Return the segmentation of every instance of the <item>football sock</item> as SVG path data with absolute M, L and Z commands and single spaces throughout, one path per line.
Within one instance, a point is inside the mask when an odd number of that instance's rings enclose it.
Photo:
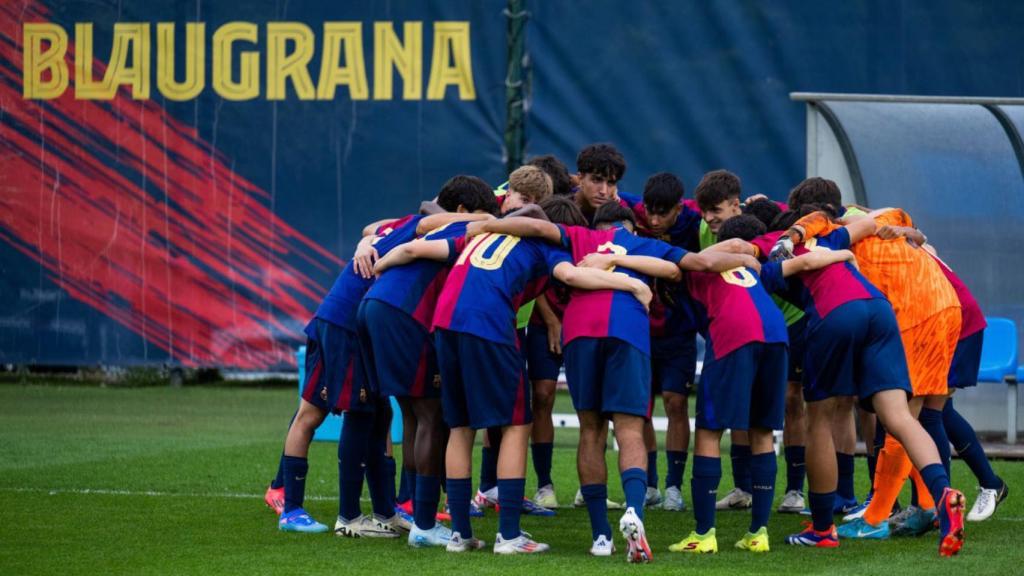
M 383 520 L 394 516 L 394 468 L 389 468 L 386 455 L 387 439 L 390 432 L 391 410 L 386 398 L 378 402 L 378 409 L 372 416 L 372 428 L 367 447 L 366 464 L 366 474 L 373 512 L 377 516 Z
M 656 488 L 659 486 L 659 481 L 657 465 L 657 450 L 647 452 L 647 469 L 645 474 L 646 482 L 646 486 Z
M 391 480 L 390 484 L 391 488 L 391 500 L 397 500 L 396 483 L 397 464 L 394 457 L 385 455 L 385 469 Z
M 752 512 L 750 528 L 749 532 L 754 533 L 762 527 L 767 526 L 773 502 L 777 470 L 777 459 L 774 451 L 751 456 L 752 500 Z
M 284 478 L 285 497 L 284 514 L 303 507 L 304 499 L 304 493 L 306 476 L 308 471 L 308 462 L 307 458 L 288 456 L 282 456 L 282 463 Z
M 611 529 L 607 514 L 607 498 L 608 494 L 607 485 L 603 484 L 589 484 L 581 486 L 581 492 L 587 507 L 589 517 L 592 531 L 592 540 L 596 540 L 600 535 L 604 535 L 610 540 L 612 536 Z
M 339 493 L 339 514 L 345 521 L 350 521 L 361 515 L 360 502 L 365 472 L 363 467 L 366 462 L 369 450 L 369 442 L 373 424 L 373 414 L 367 413 L 347 411 L 342 420 L 342 429 L 338 449 Z
M 834 492 L 823 493 L 809 492 L 808 494 L 813 526 L 814 530 L 819 532 L 830 529 L 833 524 L 833 510 L 836 493 Z
M 544 443 L 533 443 L 531 446 L 532 459 L 535 472 L 537 476 L 537 484 L 538 488 L 553 484 L 551 474 L 553 455 L 553 443 L 548 442 Z
M 945 404 L 943 415 L 943 423 L 949 438 L 961 459 L 967 464 L 977 479 L 980 486 L 987 489 L 1000 489 L 1004 483 L 994 472 L 972 426 L 954 409 L 952 397 Z
M 428 476 L 416 475 L 416 482 L 414 508 L 414 518 L 417 527 L 423 530 L 432 529 L 436 522 L 435 517 L 440 499 L 440 479 L 435 476 Z
M 464 539 L 471 538 L 473 534 L 469 515 L 472 486 L 470 478 L 446 478 L 448 505 L 451 517 L 451 529 L 455 532 L 459 532 Z
M 924 429 L 933 439 L 939 452 L 940 462 L 946 470 L 947 476 L 949 476 L 950 468 L 951 451 L 950 442 L 943 424 L 943 415 L 942 411 L 931 409 L 926 407 L 921 410 L 919 421 Z
M 806 470 L 805 459 L 805 446 L 787 446 L 784 450 L 786 466 L 787 483 L 786 488 L 787 492 L 794 490 L 802 492 Z
M 275 478 L 271 481 L 270 487 L 274 489 L 281 489 L 284 485 L 284 460 L 285 456 L 283 451 L 279 460 L 279 466 Z
M 911 493 L 912 499 L 911 504 L 926 510 L 934 507 L 935 503 L 930 494 L 929 488 L 924 481 L 918 470 L 912 469 L 910 474 L 911 484 Z
M 876 526 L 889 517 L 904 483 L 909 476 L 912 465 L 904 449 L 894 437 L 888 436 L 885 441 L 885 446 L 879 451 L 875 478 L 873 499 L 871 503 L 866 510 L 863 519 L 870 524 Z
M 923 480 L 934 501 L 939 505 L 936 508 L 941 524 L 941 531 L 944 535 L 949 530 L 948 517 L 939 507 L 943 505 L 942 498 L 944 490 L 950 486 L 950 482 L 945 470 L 941 464 L 933 463 L 923 468 L 920 472 Z
M 482 448 L 479 489 L 482 492 L 486 492 L 497 485 L 497 450 L 486 446 Z
M 696 524 L 696 530 L 698 534 L 705 534 L 715 526 L 715 507 L 717 496 L 717 490 L 722 476 L 721 459 L 695 455 L 692 464 L 691 496 Z
M 499 513 L 499 531 L 503 539 L 508 540 L 519 537 L 521 533 L 520 526 L 520 519 L 525 489 L 525 477 L 515 479 L 498 479 L 497 482 L 500 508 Z
M 734 480 L 734 486 L 749 494 L 751 492 L 750 461 L 751 454 L 749 445 L 732 444 L 730 448 L 730 455 Z
M 648 473 L 642 469 L 633 467 L 621 472 L 620 476 L 627 507 L 633 507 L 635 512 L 641 520 L 644 518 L 644 507 L 647 485 Z
M 398 493 L 396 499 L 398 503 L 403 503 L 409 501 L 414 496 L 415 486 L 415 480 L 416 474 L 415 469 L 408 469 L 403 467 L 401 471 L 401 475 Z
M 869 485 L 873 494 L 874 481 L 877 465 L 878 455 L 884 445 L 887 434 L 881 423 L 881 420 L 876 418 L 875 432 L 872 455 L 868 459 Z
M 847 501 L 856 500 L 856 495 L 854 485 L 854 474 L 855 470 L 854 455 L 836 452 L 837 466 L 838 473 L 837 496 Z
M 670 487 L 681 488 L 688 454 L 686 451 L 680 451 L 666 450 L 667 467 L 665 484 L 666 488 Z

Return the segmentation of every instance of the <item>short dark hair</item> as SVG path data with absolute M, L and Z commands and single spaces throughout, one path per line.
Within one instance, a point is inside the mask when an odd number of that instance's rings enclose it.
M 498 209 L 493 190 L 485 181 L 478 177 L 467 175 L 456 175 L 448 180 L 442 187 L 438 195 L 437 203 L 447 212 L 455 212 L 461 204 L 465 210 L 471 212 L 482 210 L 496 215 Z
M 683 184 L 677 176 L 669 172 L 659 172 L 649 177 L 644 185 L 643 200 L 644 206 L 649 213 L 658 214 L 663 214 L 669 211 L 681 202 L 685 192 Z
M 842 197 L 839 187 L 834 181 L 819 177 L 813 177 L 803 180 L 789 192 L 788 203 L 791 209 L 799 210 L 806 204 L 831 205 L 835 210 L 842 206 Z
M 802 215 L 799 211 L 791 209 L 778 214 L 769 225 L 768 229 L 772 231 L 787 230 L 793 226 L 799 219 Z
M 743 214 L 724 221 L 721 226 L 718 233 L 718 240 L 721 241 L 733 238 L 739 238 L 746 241 L 750 241 L 766 232 L 766 227 L 762 221 L 756 217 L 749 214 Z
M 553 155 L 542 155 L 531 159 L 527 164 L 540 168 L 551 177 L 553 186 L 553 194 L 557 196 L 568 196 L 572 195 L 572 186 L 570 176 L 566 165 Z
M 606 143 L 598 143 L 589 145 L 581 150 L 577 157 L 577 169 L 580 174 L 590 174 L 599 176 L 614 182 L 620 182 L 626 170 L 626 163 L 624 157 L 613 145 Z
M 636 223 L 635 215 L 631 209 L 627 208 L 616 202 L 612 201 L 601 205 L 595 212 L 592 227 L 596 228 L 601 224 L 608 224 L 606 223 L 616 224 L 622 222 L 630 222 L 635 229 Z
M 563 196 L 552 196 L 541 201 L 539 205 L 543 210 L 550 221 L 556 224 L 561 224 L 569 226 L 587 226 L 587 221 L 575 202 L 570 199 Z
M 738 176 L 726 170 L 715 170 L 705 174 L 695 189 L 695 197 L 699 207 L 703 211 L 710 210 L 724 201 L 741 197 L 741 181 Z
M 783 210 L 773 201 L 766 198 L 761 198 L 751 202 L 747 202 L 743 213 L 752 215 L 758 218 L 766 227 L 770 227 L 772 222 Z

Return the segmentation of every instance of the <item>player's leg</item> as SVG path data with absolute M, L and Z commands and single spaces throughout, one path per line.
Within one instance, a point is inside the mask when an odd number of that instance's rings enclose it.
M 838 480 L 835 507 L 835 514 L 847 514 L 858 506 L 854 485 L 856 437 L 855 397 L 843 397 L 837 401 L 835 418 L 832 431 L 834 444 L 836 449 L 835 457 L 837 461 Z
M 451 427 L 446 450 L 445 469 L 448 494 L 448 504 L 451 515 L 451 532 L 447 544 L 448 551 L 459 552 L 475 550 L 483 547 L 484 543 L 474 537 L 470 519 L 470 502 L 472 494 L 472 453 L 476 432 L 466 425 Z M 450 425 L 455 421 L 448 415 L 448 398 L 445 400 L 445 418 Z M 448 387 L 448 381 L 442 367 L 443 391 Z M 432 545 L 425 536 L 423 546 Z M 411 535 L 409 544 L 414 544 Z
M 284 506 L 279 521 L 279 529 L 283 531 L 308 532 L 323 532 L 327 530 L 327 526 L 312 519 L 304 509 L 305 482 L 308 471 L 308 462 L 307 457 L 309 445 L 315 431 L 326 417 L 328 412 L 302 399 L 299 408 L 289 429 L 282 459 L 284 495 Z
M 366 460 L 366 475 L 373 514 L 370 518 L 374 533 L 366 535 L 378 537 L 398 537 L 402 527 L 401 522 L 395 511 L 394 492 L 393 484 L 394 480 L 393 470 L 387 463 L 387 446 L 390 434 L 393 412 L 389 398 L 378 396 L 372 412 L 372 420 Z
M 395 503 L 408 513 L 412 511 L 416 488 L 416 440 L 418 432 L 418 426 L 417 417 L 408 396 L 396 396 L 400 408 L 403 422 L 402 455 L 402 462 L 398 494 Z
M 492 433 L 486 429 L 483 435 L 481 455 L 479 487 L 475 499 L 476 505 L 482 509 L 495 507 L 498 503 L 497 474 L 498 453 L 500 442 L 492 442 Z M 499 433 L 493 435 L 497 439 Z
M 271 508 L 279 517 L 284 509 L 284 460 L 285 456 L 283 448 L 279 460 L 279 464 L 275 478 L 272 480 L 265 493 L 264 500 L 267 506 Z M 296 410 L 289 422 L 288 429 L 290 429 L 298 412 Z
M 750 508 L 752 501 L 751 491 L 750 462 L 751 457 L 749 436 L 747 430 L 730 429 L 730 457 L 734 484 L 734 488 L 716 503 L 716 509 L 721 510 L 736 510 Z
M 982 521 L 992 516 L 997 506 L 1008 494 L 1007 484 L 995 474 L 972 426 L 955 410 L 952 395 L 948 400 L 944 409 L 943 421 L 953 446 L 959 456 L 968 466 L 979 482 L 979 495 L 967 517 L 968 521 Z
M 665 442 L 667 464 L 665 485 L 666 489 L 663 505 L 664 510 L 679 511 L 685 510 L 686 506 L 682 491 L 682 484 L 687 460 L 691 434 L 690 429 L 688 403 L 688 396 L 678 392 L 667 391 L 663 389 L 662 396 L 668 423 Z
M 443 473 L 442 459 L 445 449 L 445 426 L 442 415 L 440 398 L 433 397 L 409 398 L 410 409 L 415 412 L 415 418 L 418 424 L 414 447 L 414 460 L 416 469 L 415 500 L 415 520 L 417 527 L 423 530 L 432 529 L 436 523 L 435 516 L 440 499 L 440 486 Z
M 634 414 L 614 413 L 613 420 L 615 437 L 619 447 L 618 463 L 621 481 L 626 503 L 626 511 L 620 519 L 619 528 L 629 546 L 627 553 L 627 562 L 649 562 L 652 558 L 652 552 L 647 540 L 645 527 L 643 522 L 645 498 L 648 490 L 646 468 L 648 460 L 644 438 L 644 430 L 647 419 Z M 646 375 L 649 382 L 649 370 L 644 374 L 637 374 L 638 378 Z
M 537 491 L 534 497 L 534 503 L 549 508 L 557 508 L 558 504 L 555 493 L 551 474 L 552 470 L 554 429 L 552 415 L 555 398 L 557 381 L 553 379 L 544 379 L 540 380 L 532 380 L 533 392 L 533 406 L 534 420 L 531 435 L 531 453 L 534 470 L 537 476 Z
M 644 506 L 648 506 L 652 507 L 660 505 L 662 501 L 662 497 L 659 488 L 659 481 L 657 459 L 658 454 L 657 443 L 657 436 L 651 421 L 647 420 L 644 424 L 642 432 L 643 439 L 646 456 L 645 468 L 645 480 L 646 484 Z M 653 404 L 654 399 L 652 395 L 651 402 Z
M 832 431 L 832 425 L 836 412 L 837 398 L 832 397 L 819 400 L 808 400 L 807 405 L 808 425 L 806 439 L 806 457 L 808 488 L 808 499 L 813 523 L 807 530 L 787 537 L 787 544 L 826 548 L 837 547 L 839 543 L 833 522 L 833 511 L 838 475 Z
M 722 474 L 720 444 L 723 431 L 701 428 L 701 412 L 698 408 L 698 421 L 694 436 L 694 452 L 692 466 L 691 489 L 691 504 L 697 527 L 691 534 L 680 541 L 669 546 L 671 552 L 717 553 L 717 542 L 715 534 L 715 523 L 716 497 Z
M 806 473 L 806 463 L 805 434 L 807 423 L 806 410 L 802 394 L 802 386 L 800 382 L 791 380 L 787 383 L 786 400 L 786 408 L 783 432 L 784 455 L 786 466 L 786 482 L 785 495 L 777 510 L 781 513 L 799 513 L 805 508 L 804 489 L 804 481 Z

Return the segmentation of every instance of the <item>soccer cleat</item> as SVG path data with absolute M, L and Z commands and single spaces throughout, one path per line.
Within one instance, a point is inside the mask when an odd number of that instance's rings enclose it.
M 899 513 L 892 516 L 889 521 L 891 530 L 894 536 L 919 536 L 924 534 L 936 527 L 937 519 L 937 515 L 934 509 L 930 509 L 926 510 L 914 505 L 910 505 Z
M 405 532 L 409 532 L 414 524 L 414 517 L 406 512 L 402 506 L 396 504 L 395 509 L 395 514 L 396 516 L 395 525 Z
M 985 520 L 992 516 L 998 506 L 1006 497 L 1008 493 L 1008 487 L 1004 480 L 1002 485 L 998 490 L 994 489 L 989 489 L 978 487 L 979 495 L 966 518 L 969 521 L 975 522 Z
M 653 557 L 650 547 L 647 540 L 643 522 L 632 507 L 628 507 L 620 519 L 619 524 L 619 529 L 627 543 L 628 547 L 627 552 L 627 562 L 632 563 L 647 563 L 652 561 Z
M 735 488 L 722 499 L 716 502 L 715 506 L 716 510 L 728 510 L 747 509 L 751 507 L 752 503 L 752 495 L 739 488 Z
M 580 490 L 578 490 L 574 499 L 573 506 L 577 508 L 582 508 L 587 506 Z M 607 499 L 606 506 L 608 510 L 620 510 L 624 508 L 623 504 Z
M 458 553 L 482 549 L 486 545 L 484 541 L 474 537 L 467 538 L 463 538 L 459 532 L 452 532 L 451 537 L 446 546 L 448 552 Z
M 746 550 L 757 553 L 769 552 L 769 537 L 766 527 L 762 526 L 756 533 L 748 533 L 740 540 L 735 543 L 735 547 L 739 549 Z
M 715 528 L 711 528 L 708 532 L 702 535 L 693 530 L 690 535 L 679 542 L 669 546 L 669 551 L 674 552 L 701 553 L 717 553 L 718 549 Z
M 664 498 L 662 505 L 662 509 L 668 511 L 685 511 L 687 507 L 685 500 L 681 491 L 678 487 L 671 486 L 665 489 Z
M 787 536 L 786 540 L 787 544 L 799 546 L 825 548 L 834 548 L 839 547 L 839 541 L 837 532 L 834 525 L 828 529 L 823 531 L 815 531 L 810 522 L 807 521 L 805 530 L 799 533 Z
M 412 498 L 404 502 L 396 504 L 396 508 L 399 508 L 404 511 L 407 515 L 412 516 L 414 512 L 414 504 Z
M 375 517 L 370 517 L 363 514 L 358 517 L 349 521 L 344 520 L 341 516 L 338 516 L 334 527 L 334 531 L 337 536 L 356 538 L 395 538 L 399 537 L 399 529 L 395 527 L 391 524 L 392 519 L 397 518 L 397 515 L 387 520 L 381 520 Z
M 556 512 L 538 504 L 524 497 L 521 512 L 524 515 L 548 517 L 555 516 Z
M 264 498 L 265 503 L 280 516 L 284 510 L 284 487 L 278 488 L 276 489 L 271 486 L 268 486 Z
M 494 508 L 498 506 L 498 492 L 497 487 L 494 487 L 484 492 L 478 490 L 473 500 L 481 510 L 488 508 Z
M 517 538 L 506 540 L 498 532 L 493 549 L 494 554 L 510 555 L 515 554 L 528 554 L 541 553 L 550 550 L 549 545 L 532 540 L 529 534 L 525 532 L 521 532 Z
M 947 557 L 955 555 L 961 550 L 964 540 L 964 518 L 965 498 L 960 491 L 948 487 L 944 489 L 942 497 L 937 505 L 940 524 L 940 535 L 939 550 L 940 556 Z
M 873 493 L 869 493 L 862 504 L 847 514 L 843 518 L 843 522 L 850 522 L 857 519 L 862 518 L 867 509 L 870 505 L 873 497 Z
M 802 513 L 806 506 L 804 495 L 800 490 L 791 490 L 786 492 L 782 501 L 778 507 L 776 512 L 783 513 Z
M 592 556 L 599 557 L 607 557 L 612 555 L 615 551 L 615 547 L 613 541 L 609 538 L 602 534 L 594 541 L 589 551 Z
M 314 533 L 322 533 L 328 530 L 327 526 L 316 521 L 302 508 L 298 508 L 287 513 L 282 514 L 279 519 L 279 530 L 287 532 Z
M 558 508 L 558 502 L 552 485 L 548 484 L 539 488 L 533 498 L 533 502 L 537 505 L 549 509 L 554 509 Z
M 470 517 L 484 517 L 485 515 L 484 510 L 478 506 L 476 502 L 471 499 L 470 504 L 469 513 Z M 446 511 L 449 511 L 446 506 Z
M 849 499 L 843 499 L 837 495 L 834 501 L 833 514 L 837 515 L 841 514 L 845 515 L 850 513 L 859 508 L 860 505 L 855 498 Z
M 437 547 L 442 546 L 447 547 L 451 539 L 452 535 L 452 531 L 440 523 L 436 523 L 430 530 L 423 530 L 414 525 L 409 534 L 407 542 L 411 546 L 417 548 Z
M 662 495 L 657 487 L 648 486 L 646 490 L 644 505 L 645 508 L 651 508 L 659 506 L 662 502 Z
M 888 520 L 883 521 L 877 525 L 871 525 L 862 518 L 858 518 L 850 522 L 842 525 L 837 530 L 838 536 L 842 538 L 855 539 L 887 539 L 890 535 L 890 529 Z

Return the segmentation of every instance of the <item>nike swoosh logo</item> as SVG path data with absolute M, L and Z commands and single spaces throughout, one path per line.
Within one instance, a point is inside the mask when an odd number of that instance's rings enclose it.
M 859 529 L 857 535 L 861 537 L 865 537 L 873 535 L 881 532 L 882 531 L 879 527 L 875 529 L 866 530 Z

